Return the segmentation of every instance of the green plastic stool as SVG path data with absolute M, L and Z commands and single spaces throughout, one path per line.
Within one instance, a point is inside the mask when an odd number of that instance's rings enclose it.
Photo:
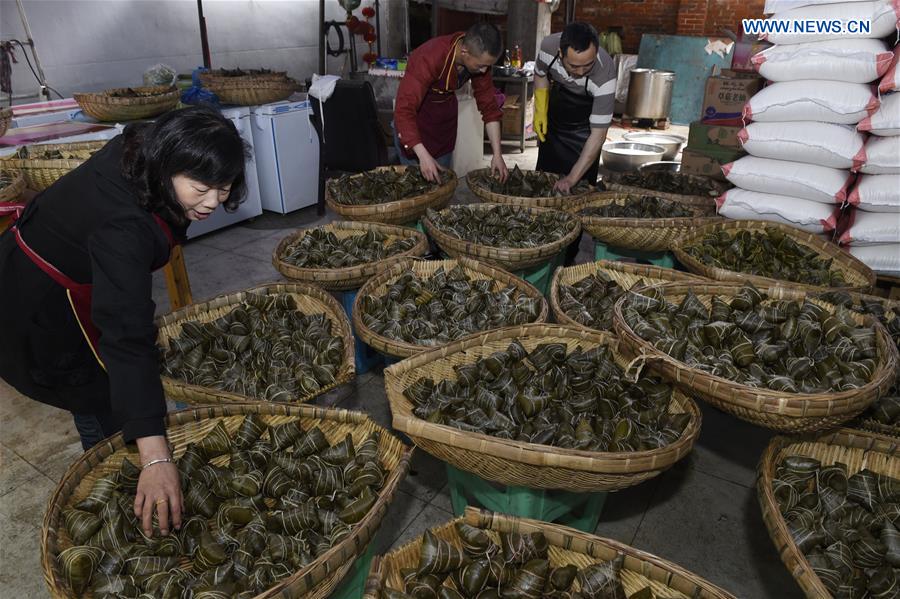
M 545 297 L 549 292 L 550 285 L 554 271 L 565 262 L 565 252 L 561 252 L 547 262 L 525 270 L 512 273 L 530 283 L 538 289 Z
M 486 509 L 515 516 L 562 524 L 586 532 L 593 533 L 596 529 L 608 493 L 575 493 L 555 490 L 537 489 L 515 486 L 502 487 L 447 464 L 446 468 L 453 510 L 457 517 L 463 515 L 466 505 L 473 503 Z
M 675 262 L 673 254 L 667 251 L 657 252 L 648 252 L 618 248 L 612 249 L 606 244 L 599 241 L 595 241 L 595 260 L 606 260 L 615 261 L 621 258 L 630 258 L 649 263 L 660 267 L 669 268 L 675 268 Z
M 410 223 L 404 223 L 402 226 L 415 229 L 422 233 L 426 233 L 425 229 L 420 220 L 409 222 Z
M 330 599 L 359 599 L 363 594 L 370 569 L 371 563 L 374 556 L 374 542 L 370 542 L 364 554 L 357 558 L 341 583 L 335 591 L 330 595 Z

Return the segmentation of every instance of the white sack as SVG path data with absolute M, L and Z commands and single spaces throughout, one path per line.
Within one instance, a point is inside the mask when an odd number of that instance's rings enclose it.
M 898 13 L 900 5 L 894 6 L 892 0 L 873 0 L 869 1 L 847 2 L 824 5 L 808 6 L 776 12 L 770 19 L 783 21 L 802 20 L 848 21 L 853 20 L 870 22 L 869 34 L 853 35 L 840 31 L 825 33 L 773 33 L 759 37 L 775 44 L 793 44 L 847 38 L 883 38 L 894 32 L 898 25 Z
M 878 109 L 879 100 L 872 92 L 872 87 L 864 84 L 829 81 L 801 80 L 775 83 L 764 88 L 757 93 L 745 104 L 743 115 L 745 119 L 760 122 L 810 121 L 843 124 L 857 124 Z
M 764 7 L 764 14 L 769 15 L 807 6 L 814 6 L 834 4 L 845 3 L 853 1 L 871 1 L 869 0 L 766 0 Z
M 850 245 L 857 246 L 886 244 L 884 243 L 900 244 L 900 214 L 895 213 L 885 214 L 855 210 L 850 216 L 850 227 L 839 237 L 839 242 L 843 245 Z
M 848 198 L 848 203 L 855 206 L 860 210 L 881 213 L 890 212 L 895 213 L 900 212 L 900 175 L 893 174 L 871 175 L 862 174 L 858 177 L 857 181 Z
M 866 131 L 879 136 L 893 136 L 900 135 L 900 93 L 895 92 L 886 94 L 881 97 L 881 103 L 879 108 L 874 114 L 860 122 L 857 128 L 860 131 Z
M 760 123 L 750 123 L 738 133 L 738 137 L 747 153 L 756 157 L 807 163 L 842 169 L 862 166 L 863 147 L 865 142 L 865 136 L 850 126 L 808 121 Z
M 849 171 L 809 164 L 747 156 L 722 166 L 725 177 L 735 186 L 746 190 L 777 195 L 795 197 L 827 204 L 841 204 L 846 200 L 853 176 Z
M 776 82 L 792 81 L 802 79 L 839 81 L 857 83 L 870 83 L 880 78 L 887 70 L 893 58 L 893 54 L 883 41 L 875 39 L 855 39 L 845 39 L 774 46 L 754 55 L 751 59 L 754 68 L 766 79 Z
M 895 276 L 900 275 L 900 244 L 883 244 L 878 245 L 855 247 L 850 247 L 849 250 L 851 254 L 870 268 L 877 273 L 894 275 Z
M 900 174 L 900 136 L 893 136 L 889 137 L 870 137 L 864 147 L 865 156 L 863 166 L 859 169 L 861 173 L 872 174 Z
M 734 188 L 727 191 L 717 199 L 718 213 L 726 218 L 759 220 L 782 223 L 816 234 L 822 234 L 835 229 L 838 211 L 837 207 L 805 199 L 757 192 Z
M 879 90 L 882 94 L 894 91 L 900 91 L 900 43 L 894 47 L 893 54 L 893 59 L 881 80 L 879 84 Z

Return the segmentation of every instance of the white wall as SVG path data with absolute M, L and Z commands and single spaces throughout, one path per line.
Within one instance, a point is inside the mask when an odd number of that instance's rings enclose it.
M 181 72 L 189 72 L 202 63 L 196 0 L 22 0 L 49 85 L 67 97 L 77 91 L 95 91 L 107 88 L 140 84 L 143 70 L 162 61 Z M 318 66 L 318 0 L 203 0 L 213 68 L 260 67 L 282 70 L 301 81 L 311 76 Z M 396 24 L 404 0 L 382 0 L 382 52 L 387 56 L 402 41 L 403 33 Z M 0 0 L 0 39 L 25 38 L 14 0 Z M 35 92 L 36 83 L 19 50 L 19 63 L 13 65 L 13 89 L 15 95 Z M 326 0 L 326 19 L 342 20 L 345 14 L 335 0 Z M 328 58 L 328 72 L 340 74 L 344 58 Z M 357 37 L 359 56 L 368 46 Z M 372 5 L 372 0 L 363 0 L 363 6 Z

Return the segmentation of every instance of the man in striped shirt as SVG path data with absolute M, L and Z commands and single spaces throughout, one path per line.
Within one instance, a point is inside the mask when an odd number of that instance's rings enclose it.
M 582 179 L 594 185 L 597 179 L 599 155 L 612 119 L 616 84 L 616 71 L 611 57 L 599 47 L 599 39 L 595 28 L 586 23 L 575 22 L 566 26 L 562 32 L 549 35 L 542 41 L 535 65 L 535 100 L 534 129 L 540 141 L 537 169 L 564 175 L 556 185 L 557 190 L 566 192 Z

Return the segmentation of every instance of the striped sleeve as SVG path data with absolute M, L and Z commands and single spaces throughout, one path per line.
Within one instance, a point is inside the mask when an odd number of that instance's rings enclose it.
M 535 75 L 547 78 L 549 66 L 559 49 L 559 34 L 553 34 L 545 37 L 542 41 L 536 57 L 534 71 Z
M 588 90 L 594 98 L 590 121 L 591 128 L 606 128 L 610 126 L 613 114 L 617 79 L 613 61 L 607 56 L 602 57 L 603 67 L 596 76 L 592 76 L 588 84 Z

